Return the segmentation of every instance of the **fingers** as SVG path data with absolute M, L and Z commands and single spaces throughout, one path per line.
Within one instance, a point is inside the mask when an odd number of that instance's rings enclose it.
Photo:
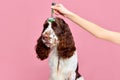
M 53 12 L 57 15 L 59 15 L 59 14 L 65 17 L 65 14 L 69 12 L 68 11 L 62 4 L 57 4 L 53 6 L 50 7 L 55 11 Z
M 59 6 L 60 8 L 59 4 L 55 4 L 57 5 L 51 6 L 52 9 L 59 10 Z
M 60 10 L 65 7 L 61 4 L 56 4 L 52 6 L 51 7 L 51 8 L 59 11 Z
M 61 10 L 62 4 L 57 4 L 53 6 L 50 7 L 53 9 L 54 9 L 54 13 L 57 15 L 61 14 L 62 16 Z
M 54 10 L 54 13 L 57 15 L 59 15 L 59 12 Z

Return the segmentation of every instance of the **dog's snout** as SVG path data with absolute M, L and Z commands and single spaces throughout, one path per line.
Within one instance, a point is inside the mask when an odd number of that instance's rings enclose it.
M 48 35 L 44 34 L 42 36 L 43 39 L 47 39 L 48 37 Z
M 49 36 L 51 35 L 49 34 L 47 32 L 43 34 L 42 35 L 43 40 L 47 41 L 51 38 Z

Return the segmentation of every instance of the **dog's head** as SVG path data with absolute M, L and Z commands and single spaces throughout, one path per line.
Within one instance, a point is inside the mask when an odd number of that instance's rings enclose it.
M 40 37 L 37 41 L 36 49 L 37 57 L 41 59 L 42 60 L 46 59 L 48 56 L 50 52 L 53 47 L 57 47 L 58 52 L 58 56 L 62 57 L 63 58 L 67 58 L 71 57 L 74 53 L 75 49 L 76 51 L 75 45 L 72 34 L 70 30 L 68 25 L 63 19 L 56 17 L 55 20 L 56 21 L 50 22 L 46 20 L 43 26 L 44 26 L 44 28 Z

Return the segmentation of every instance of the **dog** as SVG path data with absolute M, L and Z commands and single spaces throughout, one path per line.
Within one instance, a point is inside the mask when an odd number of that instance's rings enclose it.
M 72 34 L 68 25 L 62 18 L 56 17 L 55 16 L 55 21 L 51 22 L 48 21 L 48 19 L 45 21 L 43 26 L 44 26 L 43 30 L 40 37 L 39 37 L 37 41 L 36 48 L 37 57 L 42 60 L 43 60 L 49 57 L 49 63 L 51 71 L 50 78 L 50 80 L 84 80 L 84 79 L 78 72 L 78 66 L 77 53 L 74 40 Z

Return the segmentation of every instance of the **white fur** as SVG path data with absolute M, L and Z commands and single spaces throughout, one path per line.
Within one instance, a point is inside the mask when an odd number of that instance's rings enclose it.
M 47 46 L 51 48 L 50 56 L 49 59 L 49 63 L 51 71 L 50 80 L 75 80 L 76 76 L 76 73 L 75 73 L 77 66 L 78 61 L 77 58 L 77 52 L 75 51 L 73 55 L 74 56 L 70 56 L 72 57 L 66 59 L 60 58 L 58 58 L 57 44 L 59 44 L 57 36 L 56 36 L 54 31 L 51 27 L 51 23 L 49 21 L 49 25 L 48 27 L 43 33 L 44 36 L 47 32 L 48 37 L 49 36 L 48 40 L 43 40 L 44 43 L 49 43 L 51 44 L 46 44 Z M 76 80 L 85 80 L 81 77 L 78 79 Z M 59 68 L 58 66 L 59 63 Z
M 50 54 L 49 65 L 50 65 L 51 73 L 50 80 L 75 80 L 76 75 L 75 71 L 77 67 L 77 61 L 78 63 L 77 58 L 77 52 L 75 51 L 73 56 L 69 58 L 65 59 L 60 58 L 59 67 L 58 71 L 57 69 L 58 65 L 58 57 L 57 46 L 55 46 L 52 50 Z M 80 79 L 76 79 L 79 80 L 84 80 L 83 77 L 78 78 Z
M 76 80 L 85 80 L 83 79 L 85 78 L 81 77 Z

